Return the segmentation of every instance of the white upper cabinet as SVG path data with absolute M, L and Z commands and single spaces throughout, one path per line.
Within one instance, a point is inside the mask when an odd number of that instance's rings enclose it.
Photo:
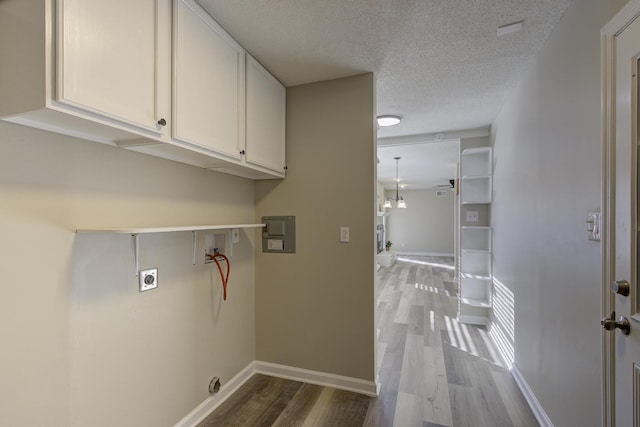
M 286 109 L 286 88 L 277 80 L 260 64 L 254 58 L 247 56 L 246 88 L 247 92 L 246 103 L 247 112 L 246 133 L 246 161 L 251 164 L 267 168 L 279 173 L 284 173 L 285 167 L 285 131 Z
M 168 40 L 169 30 L 165 24 L 158 21 L 161 16 L 167 16 L 167 4 L 157 0 L 119 0 L 106 2 L 102 0 L 57 0 L 57 31 L 58 43 L 56 99 L 62 103 L 153 132 L 164 129 L 157 124 L 160 119 L 169 119 L 166 98 L 160 99 L 164 94 L 159 93 L 162 86 L 167 87 L 168 82 L 159 81 L 165 75 L 159 67 L 166 66 L 169 46 L 163 44 Z M 158 7 L 165 7 L 161 12 Z
M 246 73 L 247 52 L 193 0 L 22 0 L 0 2 L 0 118 L 7 121 L 60 133 L 252 179 L 284 178 L 284 88 L 253 60 L 249 59 L 250 71 Z
M 157 122 L 169 113 L 170 92 L 161 90 L 170 86 L 170 0 L 122 0 L 107 2 L 96 0 L 31 1 L 0 2 L 0 38 L 17 42 L 0 46 L 3 59 L 0 63 L 0 117 L 13 122 L 114 145 L 119 142 L 142 138 L 161 138 L 165 128 Z
M 199 6 L 193 0 L 175 0 L 174 5 L 173 94 L 173 110 L 174 120 L 173 137 L 178 141 L 208 148 L 233 159 L 240 160 L 245 134 L 245 67 L 244 50 Z

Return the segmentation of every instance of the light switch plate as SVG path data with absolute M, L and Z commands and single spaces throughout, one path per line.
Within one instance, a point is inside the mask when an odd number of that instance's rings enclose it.
M 588 211 L 586 225 L 587 225 L 588 239 L 592 241 L 601 241 L 601 232 L 600 234 L 601 226 L 601 220 L 600 209 L 596 209 Z
M 348 227 L 340 227 L 340 242 L 343 243 L 348 243 L 350 240 L 350 228 Z

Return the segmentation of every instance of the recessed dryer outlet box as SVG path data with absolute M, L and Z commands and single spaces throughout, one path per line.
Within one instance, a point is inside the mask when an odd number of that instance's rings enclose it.
M 158 269 L 156 268 L 151 269 L 143 270 L 139 272 L 139 291 L 142 292 L 149 290 L 154 289 L 158 287 Z
M 205 255 L 204 262 L 209 263 L 214 262 L 213 260 L 208 258 L 206 254 L 213 254 L 217 251 L 224 254 L 229 254 L 229 249 L 227 246 L 227 237 L 225 233 L 218 233 L 214 234 L 212 233 L 205 235 L 204 241 L 205 245 Z

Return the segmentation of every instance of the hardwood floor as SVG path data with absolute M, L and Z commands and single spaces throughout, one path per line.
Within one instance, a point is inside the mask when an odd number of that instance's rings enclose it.
M 222 426 L 300 426 L 304 427 L 311 426 L 362 426 L 368 409 L 370 398 L 356 393 L 255 374 L 251 379 L 202 422 L 197 427 Z
M 504 366 L 484 327 L 459 324 L 456 319 L 457 301 L 452 258 L 402 257 L 391 267 L 378 271 L 378 363 L 382 388 L 379 398 L 372 398 L 344 391 L 259 375 L 255 376 L 199 425 L 203 426 L 291 426 L 454 427 L 520 427 L 539 426 L 510 374 Z

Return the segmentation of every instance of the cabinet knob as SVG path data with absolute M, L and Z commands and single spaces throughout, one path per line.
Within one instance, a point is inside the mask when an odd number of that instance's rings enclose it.
M 165 119 L 164 118 L 160 118 L 162 119 L 158 120 L 157 124 L 161 126 L 166 126 L 167 123 Z
M 245 155 L 246 154 L 245 150 L 241 150 L 240 153 L 240 155 Z

